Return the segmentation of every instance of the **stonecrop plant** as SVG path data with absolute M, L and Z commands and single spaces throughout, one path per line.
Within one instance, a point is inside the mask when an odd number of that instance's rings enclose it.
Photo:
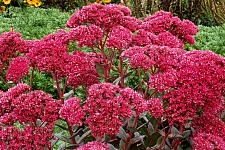
M 156 149 L 163 150 L 171 149 L 218 150 L 225 150 L 225 123 L 223 122 L 225 106 L 224 100 L 225 92 L 225 58 L 210 51 L 195 50 L 191 51 L 184 51 L 185 43 L 194 44 L 198 28 L 190 20 L 181 20 L 177 17 L 173 16 L 170 12 L 160 11 L 142 20 L 132 17 L 130 9 L 121 5 L 110 4 L 106 5 L 98 4 L 93 4 L 84 7 L 73 14 L 66 25 L 70 30 L 61 29 L 38 40 L 24 40 L 21 34 L 16 32 L 5 32 L 0 35 L 0 78 L 6 89 L 0 90 L 0 149 L 28 149 L 66 149 L 89 150 L 152 150 Z M 56 89 L 58 96 L 53 98 L 52 94 L 33 87 L 36 72 L 45 74 L 55 82 L 51 87 Z

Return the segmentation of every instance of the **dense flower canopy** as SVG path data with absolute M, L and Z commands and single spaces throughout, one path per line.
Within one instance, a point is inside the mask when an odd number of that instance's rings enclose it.
M 216 114 L 221 113 L 224 107 L 224 99 L 225 81 L 225 72 L 224 65 L 225 67 L 225 62 L 224 58 L 212 52 L 208 51 L 199 51 L 195 50 L 184 54 L 180 57 L 176 67 L 161 74 L 157 74 L 152 77 L 150 81 L 150 86 L 154 88 L 159 91 L 168 91 L 163 97 L 163 99 L 168 101 L 168 108 L 165 110 L 168 116 L 171 123 L 178 122 L 183 123 L 189 119 L 194 117 L 196 113 L 202 111 L 206 114 Z
M 104 150 L 109 150 L 111 146 L 121 149 L 127 149 L 140 146 L 140 149 L 151 148 L 152 140 L 163 138 L 161 145 L 155 145 L 162 149 L 167 145 L 172 149 L 176 149 L 184 143 L 190 142 L 193 149 L 224 149 L 225 124 L 221 118 L 221 114 L 225 107 L 224 97 L 225 93 L 225 58 L 210 51 L 193 50 L 188 52 L 184 50 L 186 43 L 192 44 L 196 43 L 194 37 L 199 29 L 190 20 L 182 20 L 174 16 L 170 12 L 160 11 L 142 20 L 131 16 L 131 10 L 126 6 L 111 4 L 107 5 L 93 4 L 85 6 L 72 15 L 65 26 L 72 28 L 68 31 L 61 29 L 38 40 L 23 40 L 21 34 L 16 32 L 5 32 L 0 35 L 0 67 L 1 83 L 5 83 L 7 90 L 0 91 L 0 149 L 53 149 L 54 142 L 65 143 L 65 146 L 74 147 L 78 150 L 89 150 L 93 149 Z M 40 90 L 39 85 L 33 84 L 33 78 L 42 74 L 54 84 L 49 94 Z M 192 132 L 188 137 L 183 137 L 184 131 Z M 174 132 L 179 132 L 179 136 L 174 136 Z M 23 78 L 28 75 L 30 79 Z M 29 86 L 23 83 L 29 83 Z

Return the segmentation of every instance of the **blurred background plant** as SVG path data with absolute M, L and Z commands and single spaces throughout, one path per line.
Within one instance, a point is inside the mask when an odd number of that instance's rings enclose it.
M 223 0 L 216 0 L 218 1 L 212 0 L 125 0 L 121 0 L 121 3 L 123 3 L 127 6 L 128 6 L 132 9 L 133 13 L 136 17 L 144 17 L 155 12 L 159 10 L 162 10 L 169 11 L 183 19 L 189 19 L 198 24 L 206 25 L 210 26 L 215 25 L 219 25 L 225 23 L 225 1 Z
M 88 5 L 92 3 L 102 3 L 106 4 L 111 3 L 120 3 L 127 6 L 132 10 L 133 16 L 140 18 L 143 18 L 159 10 L 169 11 L 176 15 L 180 18 L 184 19 L 188 19 L 199 25 L 204 25 L 209 26 L 220 25 L 225 23 L 225 1 L 223 0 L 166 0 L 64 0 L 66 1 L 58 0 L 0 0 L 0 13 L 5 12 L 10 5 L 23 7 L 26 6 L 40 7 L 41 6 L 44 8 L 59 8 L 63 11 L 68 11 L 81 8 L 83 6 Z
M 0 14 L 3 13 L 8 15 L 9 17 L 9 9 L 7 9 L 11 6 L 18 6 L 22 8 L 28 6 L 35 7 L 39 7 L 43 4 L 42 0 L 0 0 Z

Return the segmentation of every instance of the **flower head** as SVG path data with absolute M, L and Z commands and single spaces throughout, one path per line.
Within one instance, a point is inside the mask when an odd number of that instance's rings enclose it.
M 110 83 L 104 83 L 100 84 L 95 84 L 90 87 L 88 91 L 88 97 L 86 102 L 84 106 L 84 109 L 89 115 L 85 123 L 87 123 L 92 132 L 93 137 L 102 137 L 107 134 L 108 135 L 115 135 L 119 132 L 119 128 L 123 125 L 123 121 L 122 118 L 124 119 L 128 118 L 132 115 L 132 111 L 129 98 L 123 97 L 120 92 L 121 89 L 117 86 L 114 85 Z
M 13 61 L 11 61 L 7 70 L 6 77 L 7 80 L 10 80 L 14 82 L 15 83 L 16 83 L 22 78 L 28 74 L 29 70 L 29 61 L 24 57 L 21 56 L 14 58 Z
M 88 24 L 86 23 L 98 26 L 104 31 L 110 31 L 111 28 L 118 25 L 122 25 L 123 23 L 123 17 L 125 16 L 129 16 L 132 14 L 131 13 L 130 9 L 124 6 L 120 5 L 111 4 L 107 5 L 96 4 L 92 4 L 92 5 L 85 6 L 80 10 L 73 14 L 66 24 L 67 27 L 74 28 L 81 25 Z M 126 24 L 128 24 L 128 20 L 124 19 L 124 22 L 127 22 Z
M 187 42 L 191 44 L 194 44 L 195 41 L 193 36 L 197 34 L 198 30 L 197 26 L 195 24 L 188 20 L 181 20 L 177 17 L 173 17 L 171 12 L 160 11 L 153 14 L 153 15 L 146 18 L 144 20 L 141 26 L 141 29 L 143 29 L 149 32 L 151 32 L 157 35 L 164 32 L 169 32 L 174 36 L 176 36 L 179 40 L 183 42 Z
M 102 40 L 104 35 L 103 36 L 103 31 L 98 26 L 94 25 L 90 25 L 89 27 L 83 26 L 79 26 L 75 28 L 70 31 L 70 36 L 71 40 L 75 41 L 76 40 L 78 41 L 78 45 L 79 47 L 86 46 L 93 47 L 99 44 Z
M 68 121 L 70 125 L 80 124 L 80 125 L 82 124 L 81 119 L 85 117 L 83 116 L 85 115 L 80 105 L 80 101 L 82 101 L 78 98 L 71 98 L 67 100 L 66 100 L 62 107 L 61 108 L 59 112 L 61 118 L 62 118 Z
M 92 142 L 88 142 L 88 143 L 83 145 L 76 149 L 79 150 L 94 150 L 92 149 L 97 150 L 110 150 L 109 146 L 106 144 L 100 142 L 94 141 Z
M 25 43 L 23 39 L 21 38 L 21 34 L 16 32 L 5 32 L 1 34 L 0 35 L 0 46 L 1 44 L 0 51 L 0 61 L 3 63 L 5 63 L 9 61 L 9 60 L 17 55 L 17 52 L 23 52 L 23 51 L 25 48 Z
M 121 26 L 116 26 L 114 27 L 113 27 L 111 32 L 110 33 L 109 37 L 107 41 L 107 47 L 113 47 L 119 49 L 128 48 L 130 44 L 132 41 L 132 34 L 130 30 Z
M 173 68 L 177 64 L 179 56 L 183 54 L 185 52 L 183 49 L 175 48 L 171 48 L 166 46 L 148 45 L 144 47 L 145 48 L 134 46 L 136 47 L 132 47 L 127 50 L 125 50 L 122 54 L 123 57 L 128 58 L 130 63 L 133 68 L 140 68 L 146 71 L 153 68 L 154 67 L 159 69 L 159 71 L 164 71 Z
M 67 71 L 69 72 L 68 77 L 67 84 L 76 88 L 80 85 L 83 85 L 87 87 L 91 86 L 91 85 L 99 82 L 98 79 L 99 76 L 96 70 L 96 67 L 94 62 L 93 59 L 90 58 L 89 55 L 83 52 L 77 52 L 75 51 L 70 57 L 70 61 L 67 66 L 68 66 Z
M 10 4 L 11 0 L 3 0 L 3 3 L 7 5 Z
M 214 53 L 209 51 L 204 51 L 197 50 L 188 52 L 180 56 L 177 62 L 177 65 L 170 69 L 164 71 L 166 72 L 156 74 L 151 78 L 150 83 L 150 87 L 152 87 L 159 91 L 159 92 L 166 91 L 166 93 L 163 97 L 163 100 L 167 102 L 168 105 L 165 111 L 167 115 L 168 119 L 171 124 L 175 123 L 182 124 L 194 117 L 198 114 L 211 114 L 218 115 L 224 107 L 224 99 L 225 81 L 225 72 L 224 65 L 225 67 L 225 62 L 224 58 Z
M 32 67 L 38 68 L 40 71 L 45 72 L 50 72 L 55 78 L 59 79 L 66 76 L 68 72 L 67 71 L 65 66 L 67 66 L 70 57 L 67 51 L 67 47 L 61 43 L 61 45 L 55 37 L 56 36 L 50 36 L 54 39 L 50 40 L 49 37 L 49 36 L 41 40 L 28 41 L 30 42 L 26 44 L 32 49 L 30 49 L 28 54 L 26 55 L 30 62 Z
M 225 142 L 223 138 L 210 134 L 207 134 L 203 132 L 203 133 L 194 134 L 193 139 L 193 144 L 192 146 L 193 150 L 213 150 L 217 149 L 221 150 L 225 150 Z

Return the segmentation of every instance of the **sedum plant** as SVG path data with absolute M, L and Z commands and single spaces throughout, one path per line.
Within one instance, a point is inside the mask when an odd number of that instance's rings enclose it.
M 184 50 L 184 43 L 195 44 L 194 36 L 199 29 L 189 20 L 181 20 L 168 12 L 160 11 L 142 20 L 132 17 L 129 8 L 121 5 L 109 4 L 110 5 L 93 4 L 84 7 L 73 14 L 66 25 L 70 30 L 66 31 L 62 29 L 53 34 L 48 35 L 39 40 L 23 40 L 20 33 L 12 32 L 5 32 L 0 35 L 0 60 L 1 80 L 8 87 L 8 91 L 1 91 L 0 96 L 0 149 L 52 149 L 103 150 L 162 149 L 224 149 L 225 124 L 222 120 L 224 107 L 225 85 L 225 58 L 210 51 L 193 50 L 188 52 Z M 35 70 L 47 74 L 55 81 L 52 87 L 57 90 L 58 96 L 53 98 L 51 94 L 33 87 L 34 75 Z M 24 78 L 30 78 L 29 82 L 24 83 Z

